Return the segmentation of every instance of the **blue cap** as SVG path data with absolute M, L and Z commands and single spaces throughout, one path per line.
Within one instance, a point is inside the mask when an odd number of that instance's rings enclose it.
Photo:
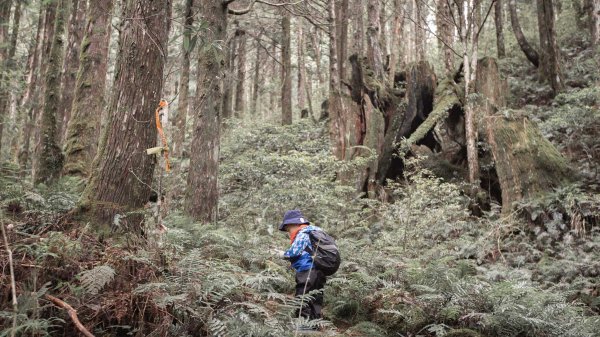
M 279 231 L 284 231 L 285 226 L 291 224 L 310 224 L 310 222 L 302 215 L 301 211 L 297 210 L 291 210 L 286 212 L 284 216 L 283 221 L 279 226 Z

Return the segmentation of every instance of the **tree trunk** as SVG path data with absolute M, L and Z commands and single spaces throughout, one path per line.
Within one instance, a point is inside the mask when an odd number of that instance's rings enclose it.
M 403 169 L 400 163 L 394 167 L 394 153 L 398 152 L 396 146 L 403 138 L 407 138 L 412 134 L 416 127 L 422 123 L 432 112 L 434 93 L 436 89 L 436 78 L 432 67 L 426 62 L 418 62 L 410 65 L 406 72 L 406 88 L 405 92 L 399 92 L 396 97 L 390 97 L 392 100 L 390 106 L 386 114 L 386 121 L 385 136 L 382 151 L 379 157 L 379 162 L 377 174 L 377 181 L 381 186 L 387 178 L 394 178 L 401 175 Z M 431 130 L 426 130 L 421 138 L 433 139 L 433 135 L 429 134 Z M 404 104 L 400 103 L 402 98 Z
M 364 55 L 364 40 L 365 38 L 363 16 L 364 18 L 364 0 L 353 0 L 353 18 L 352 22 L 354 27 L 353 38 L 354 42 L 352 48 L 353 53 L 359 55 Z
M 12 30 L 10 36 L 10 43 L 8 47 L 8 57 L 5 63 L 6 65 L 6 69 L 13 69 L 15 66 L 14 58 L 16 51 L 18 35 L 20 26 L 22 7 L 22 1 L 16 1 L 13 16 Z M 13 133 L 10 142 L 10 150 L 11 154 L 15 152 L 14 150 L 18 148 L 19 131 L 22 126 L 22 112 L 16 109 L 15 114 L 15 124 L 14 128 L 16 132 Z M 5 102 L 4 101 L 5 107 L 0 107 L 0 115 L 2 115 L 2 111 L 4 111 L 4 115 L 8 115 L 10 102 L 16 102 L 17 99 L 15 90 L 9 90 L 10 94 L 5 96 L 7 98 Z M 0 143 L 1 143 L 2 135 L 0 131 Z M 10 156 L 15 160 L 17 156 Z M 0 98 L 0 105 L 2 101 Z M 1 92 L 0 96 L 2 96 Z
M 236 31 L 237 49 L 238 58 L 237 67 L 237 75 L 236 88 L 235 105 L 234 109 L 236 117 L 239 118 L 243 117 L 245 108 L 245 87 L 246 65 L 246 33 L 243 29 L 239 29 Z
M 13 91 L 10 96 L 9 101 L 11 102 L 15 102 L 15 126 L 14 128 L 16 132 L 12 135 L 10 146 L 10 155 L 11 159 L 14 163 L 18 163 L 18 149 L 20 136 L 24 123 L 24 114 L 22 110 L 17 108 L 19 100 L 16 93 Z M 16 1 L 13 17 L 13 21 L 8 56 L 8 69 L 12 69 L 15 63 L 14 58 L 16 51 L 18 35 L 20 26 L 22 7 L 22 2 Z M 35 42 L 30 44 L 31 47 L 29 48 L 26 68 L 25 73 L 28 73 L 31 59 L 33 54 L 32 51 L 36 44 Z M 0 143 L 1 141 L 1 135 L 0 137 Z M 1 107 L 0 111 L 2 111 Z
M 367 41 L 368 41 L 367 57 L 371 68 L 374 73 L 374 78 L 382 83 L 383 83 L 385 78 L 384 73 L 384 67 L 382 54 L 382 50 L 380 44 L 380 0 L 369 0 L 367 8 L 368 16 Z
M 3 70 L 8 68 L 9 53 L 8 48 L 4 47 L 9 44 L 9 21 L 12 1 L 5 0 L 0 2 L 0 44 L 3 48 L 0 48 L 0 65 Z M 0 75 L 0 149 L 1 151 L 2 138 L 4 126 L 4 122 L 8 116 L 9 96 L 8 84 L 4 77 L 4 71 Z
M 414 8 L 416 25 L 415 26 L 415 38 L 416 46 L 415 44 L 416 60 L 418 62 L 425 60 L 425 47 L 426 41 L 425 30 L 423 27 L 427 24 L 425 17 L 423 0 L 414 0 L 415 4 Z
M 271 73 L 271 77 L 274 82 L 278 75 L 281 75 L 279 68 L 280 65 L 276 58 L 277 52 L 277 46 L 275 41 L 272 41 L 271 64 L 272 65 L 270 69 Z M 275 88 L 271 88 L 269 92 L 269 109 L 267 109 L 267 117 L 270 117 L 275 110 L 277 106 L 276 97 L 277 91 Z
M 302 18 L 299 18 L 297 34 L 297 58 L 298 62 L 297 91 L 298 110 L 304 111 L 306 107 L 306 99 L 305 78 L 306 74 L 305 69 L 304 46 L 303 24 Z
M 128 0 L 123 3 L 122 12 L 123 20 L 120 31 L 118 57 L 116 62 L 115 77 L 111 95 L 110 111 L 94 163 L 94 169 L 82 197 L 82 210 L 91 212 L 98 221 L 101 230 L 112 224 L 119 226 L 127 225 L 126 230 L 140 233 L 143 217 L 140 213 L 126 214 L 130 212 L 139 212 L 148 200 L 151 193 L 152 178 L 156 159 L 152 156 L 146 154 L 146 149 L 156 146 L 157 133 L 154 124 L 154 112 L 159 102 L 163 84 L 163 74 L 169 30 L 171 5 L 170 1 L 136 0 Z M 132 18 L 146 18 L 135 22 L 131 22 Z M 123 222 L 122 215 L 127 216 Z M 152 14 L 148 15 L 149 8 Z
M 386 4 L 386 1 L 380 1 L 379 24 L 379 35 L 380 39 L 379 43 L 381 47 L 382 53 L 382 59 L 385 60 L 389 54 L 389 51 L 387 37 L 388 32 L 387 29 Z
M 444 73 L 446 76 L 450 76 L 455 72 L 454 61 L 454 54 L 452 50 L 453 40 L 453 30 L 451 9 L 450 8 L 447 0 L 437 0 L 436 24 L 438 28 L 437 32 L 438 36 L 439 56 L 443 61 L 444 69 Z
M 256 54 L 254 68 L 253 90 L 252 95 L 252 104 L 251 115 L 257 115 L 258 102 L 261 90 L 261 78 L 260 73 L 261 75 L 261 69 L 262 65 L 261 62 L 263 62 L 261 55 L 261 49 L 257 38 L 256 49 Z
M 38 19 L 35 40 L 33 47 L 31 58 L 29 60 L 29 71 L 27 77 L 27 87 L 22 99 L 21 109 L 24 114 L 24 124 L 22 134 L 19 142 L 20 146 L 18 153 L 18 163 L 23 176 L 25 174 L 29 160 L 31 138 L 34 123 L 36 118 L 35 114 L 39 93 L 38 89 L 36 91 L 40 70 L 41 72 L 40 56 L 42 49 L 43 42 L 42 35 L 45 17 L 44 12 L 45 6 L 43 2 L 39 4 Z
M 233 116 L 233 87 L 234 83 L 233 78 L 233 73 L 237 42 L 235 37 L 231 37 L 225 54 L 225 70 L 226 72 L 224 78 L 222 79 L 223 83 L 222 108 L 222 116 L 223 120 L 227 119 Z
M 591 40 L 594 46 L 600 46 L 600 0 L 587 0 L 592 3 L 590 7 L 591 7 L 590 20 Z
M 339 55 L 338 60 L 338 64 L 339 78 L 343 80 L 346 76 L 346 66 L 348 37 L 348 27 L 349 19 L 348 21 L 349 11 L 349 0 L 339 0 L 339 11 L 337 17 L 337 26 L 338 44 L 337 48 Z
M 556 34 L 554 26 L 554 12 L 552 0 L 537 0 L 537 5 L 538 21 L 540 45 L 541 49 L 539 64 L 540 77 L 551 85 L 555 95 L 564 89 L 563 76 L 560 67 L 560 51 L 556 42 Z
M 463 62 L 465 97 L 466 103 L 464 108 L 465 122 L 465 132 L 469 182 L 472 188 L 471 193 L 473 197 L 477 194 L 480 180 L 480 170 L 478 150 L 478 133 L 477 124 L 478 118 L 473 95 L 471 95 L 475 81 L 477 72 L 478 48 L 478 34 L 480 25 L 479 8 L 478 0 L 465 0 L 463 3 L 463 14 L 461 18 L 461 25 L 463 48 Z M 475 19 L 471 21 L 467 21 L 468 16 Z
M 496 0 L 495 5 L 494 3 L 495 8 L 494 12 L 495 16 L 494 16 L 496 35 L 497 54 L 499 59 L 504 58 L 505 56 L 505 45 L 504 41 L 503 22 L 504 18 L 503 13 L 503 4 L 502 0 Z
M 388 85 L 393 88 L 395 81 L 395 74 L 398 66 L 398 62 L 401 58 L 403 56 L 402 49 L 400 46 L 399 41 L 402 35 L 403 26 L 404 20 L 404 13 L 403 4 L 401 0 L 394 0 L 393 7 L 393 11 L 394 15 L 393 24 L 391 40 L 391 50 L 389 63 L 388 78 Z
M 55 21 L 57 13 L 56 9 L 57 3 L 53 1 L 54 2 L 44 2 L 46 7 L 45 9 L 44 30 L 41 57 L 40 78 L 41 79 L 39 88 L 36 91 L 37 98 L 33 114 L 34 118 L 34 125 L 41 125 L 41 118 L 43 110 L 45 106 L 45 98 L 44 94 L 46 90 L 45 86 L 46 86 L 45 80 L 50 62 L 45 61 L 50 58 L 51 47 L 54 40 L 55 30 Z M 40 153 L 42 141 L 41 140 L 41 133 L 42 131 L 40 127 L 35 127 L 33 130 L 32 171 L 33 174 L 38 166 L 39 166 L 37 153 Z
M 328 13 L 329 33 L 329 45 L 330 51 L 329 73 L 330 77 L 329 86 L 328 113 L 329 111 L 329 131 L 331 142 L 332 152 L 335 157 L 340 160 L 345 159 L 346 149 L 347 145 L 345 139 L 346 134 L 345 129 L 345 125 L 344 110 L 342 104 L 342 98 L 340 88 L 340 82 L 338 64 L 337 38 L 335 0 L 328 0 Z
M 283 15 L 282 20 L 282 62 L 281 77 L 283 82 L 281 91 L 282 113 L 282 125 L 292 125 L 292 79 L 291 56 L 291 16 L 287 12 Z
M 173 140 L 173 155 L 176 157 L 181 157 L 183 153 L 183 144 L 185 139 L 187 118 L 189 107 L 189 92 L 190 70 L 190 54 L 193 48 L 192 41 L 192 33 L 194 18 L 192 9 L 194 0 L 184 0 L 183 14 L 185 18 L 183 29 L 183 41 L 181 51 L 181 74 L 179 84 L 178 110 L 175 120 L 175 129 Z
M 72 0 L 72 10 L 69 21 L 68 39 L 64 61 L 61 88 L 61 97 L 58 110 L 57 119 L 57 134 L 61 143 L 66 135 L 66 131 L 69 120 L 71 116 L 71 112 L 77 74 L 79 67 L 80 47 L 83 37 L 84 26 L 86 20 L 87 0 Z
M 319 33 L 319 29 L 315 27 L 314 33 L 311 34 L 311 44 L 313 48 L 315 56 L 316 69 L 319 82 L 319 87 L 321 88 L 325 86 L 324 70 L 322 72 L 322 66 L 321 61 L 322 59 L 321 54 L 321 50 Z
M 503 213 L 507 214 L 511 212 L 515 203 L 524 199 L 535 197 L 538 193 L 550 190 L 569 178 L 570 173 L 567 162 L 551 143 L 542 135 L 534 123 L 523 117 L 508 117 L 503 113 L 498 113 L 506 104 L 506 97 L 508 90 L 507 81 L 501 80 L 496 62 L 490 58 L 486 58 L 480 61 L 476 86 L 477 92 L 481 95 L 483 104 L 479 106 L 483 114 L 484 136 L 486 141 L 490 146 L 501 191 L 501 197 Z
M 219 82 L 214 80 L 221 75 L 222 70 L 218 48 L 200 48 L 198 62 L 198 87 L 195 107 L 196 111 L 190 158 L 190 168 L 187 180 L 185 207 L 187 213 L 195 219 L 204 222 L 216 222 L 218 218 L 218 172 L 220 141 L 220 127 L 219 104 L 221 97 L 219 86 Z M 205 35 L 203 41 L 210 43 L 216 41 L 222 41 L 226 40 L 227 16 L 227 7 L 219 0 L 200 0 L 200 8 L 204 14 L 203 21 L 211 28 L 203 31 Z
M 105 106 L 105 89 L 111 27 L 110 23 L 113 0 L 96 0 L 90 2 L 87 11 L 87 19 L 83 30 L 84 38 L 79 51 L 80 59 L 72 107 L 72 115 L 67 128 L 65 143 L 65 163 L 63 169 L 63 175 L 89 177 L 92 163 L 96 154 L 101 117 Z
M 529 61 L 536 67 L 540 66 L 539 65 L 539 56 L 537 52 L 528 42 L 522 31 L 517 14 L 516 0 L 508 0 L 511 20 L 511 22 L 514 34 L 521 49 L 524 53 Z
M 51 4 L 56 12 L 53 41 L 50 50 L 49 58 L 46 60 L 47 64 L 47 71 L 45 75 L 44 96 L 44 105 L 41 118 L 41 142 L 40 147 L 36 155 L 37 166 L 34 167 L 33 178 L 35 184 L 46 183 L 46 184 L 54 182 L 59 176 L 63 166 L 63 155 L 61 150 L 57 143 L 57 116 L 59 107 L 60 89 L 60 77 L 63 54 L 63 48 L 64 42 L 63 38 L 64 26 L 64 11 L 67 0 L 60 0 L 55 4 Z

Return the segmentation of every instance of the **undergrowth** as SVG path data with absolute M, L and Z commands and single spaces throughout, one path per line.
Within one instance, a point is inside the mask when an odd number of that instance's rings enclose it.
M 342 171 L 349 175 L 365 162 L 337 163 L 329 153 L 326 126 L 303 120 L 292 127 L 231 125 L 223 143 L 223 159 L 221 167 L 221 216 L 218 226 L 194 222 L 173 208 L 164 220 L 169 232 L 159 241 L 152 234 L 146 239 L 122 233 L 117 238 L 99 240 L 85 224 L 71 222 L 67 212 L 77 200 L 81 182 L 65 180 L 53 189 L 33 189 L 25 182 L 11 178 L 11 167 L 3 167 L 1 195 L 15 257 L 19 296 L 17 336 L 72 335 L 77 333 L 68 315 L 45 300 L 46 293 L 58 296 L 77 308 L 80 319 L 98 336 L 293 336 L 294 327 L 300 324 L 318 325 L 328 336 L 596 336 L 600 328 L 599 308 L 600 238 L 597 225 L 574 226 L 572 220 L 596 214 L 600 200 L 576 188 L 548 194 L 546 199 L 522 203 L 537 218 L 524 219 L 515 214 L 505 218 L 494 208 L 482 217 L 473 217 L 468 210 L 469 203 L 460 186 L 437 177 L 416 160 L 408 162 L 405 178 L 388 184 L 393 203 L 384 203 L 364 198 L 353 189 L 334 178 Z M 284 209 L 301 208 L 309 219 L 336 237 L 343 256 L 342 268 L 325 286 L 325 320 L 301 322 L 292 313 L 302 304 L 293 297 L 294 278 L 286 263 L 273 258 L 267 250 L 287 247 L 287 238 L 275 229 Z M 10 303 L 8 274 L 2 274 L 2 303 Z M 8 327 L 14 313 L 7 306 L 0 314 L 4 327 Z M 559 217 L 553 213 L 570 214 L 573 218 Z M 1 335 L 8 336 L 11 330 L 4 329 Z

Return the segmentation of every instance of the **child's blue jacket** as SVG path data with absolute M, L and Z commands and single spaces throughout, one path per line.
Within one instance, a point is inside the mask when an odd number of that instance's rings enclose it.
M 312 249 L 309 234 L 312 231 L 321 231 L 322 229 L 316 226 L 311 225 L 304 228 L 298 232 L 294 241 L 289 249 L 284 253 L 284 257 L 290 260 L 292 267 L 296 272 L 300 272 L 309 270 L 313 267 L 313 263 L 312 258 L 306 250 L 306 248 Z

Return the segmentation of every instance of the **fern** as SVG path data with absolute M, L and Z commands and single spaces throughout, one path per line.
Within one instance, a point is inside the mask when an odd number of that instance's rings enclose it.
M 85 292 L 92 295 L 95 295 L 114 279 L 115 275 L 115 270 L 111 267 L 107 265 L 101 265 L 89 270 L 81 272 L 79 275 L 81 282 L 81 284 Z

